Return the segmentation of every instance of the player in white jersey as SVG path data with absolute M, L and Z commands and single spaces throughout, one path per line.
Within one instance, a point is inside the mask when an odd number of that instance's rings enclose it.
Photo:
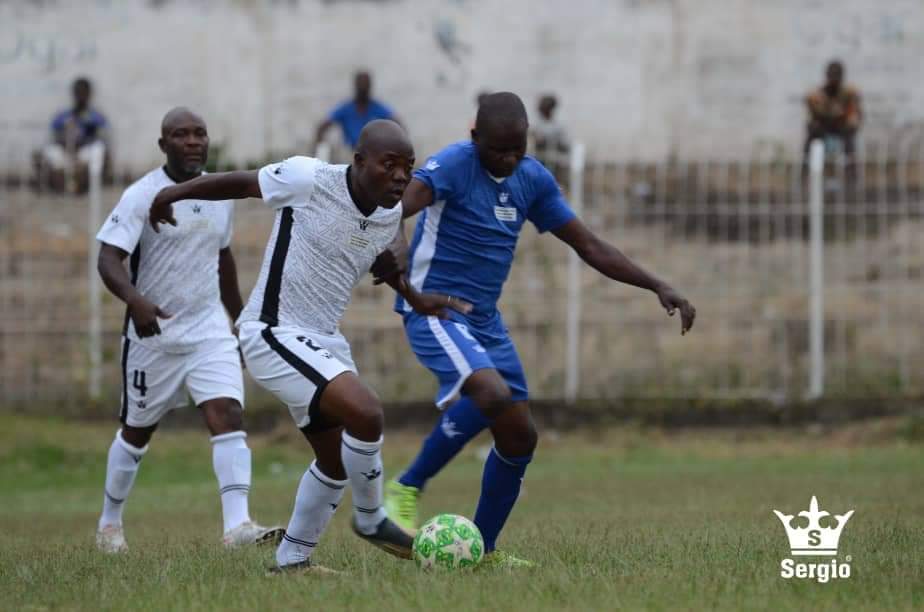
M 151 171 L 128 188 L 96 237 L 101 243 L 97 270 L 111 292 L 127 304 L 121 360 L 122 376 L 121 428 L 116 434 L 108 455 L 103 511 L 98 524 L 97 545 L 107 553 L 127 550 L 122 527 L 122 511 L 150 439 L 162 417 L 173 408 L 186 404 L 187 391 L 201 411 L 212 435 L 213 465 L 218 480 L 223 516 L 223 541 L 226 547 L 280 539 L 282 527 L 268 528 L 255 524 L 249 516 L 248 495 L 251 479 L 251 456 L 242 427 L 243 382 L 238 344 L 222 306 L 236 319 L 242 308 L 234 259 L 230 247 L 233 207 L 221 203 L 189 200 L 177 204 L 177 214 L 184 222 L 179 226 L 157 234 L 146 224 L 149 206 L 160 189 L 198 177 L 207 159 L 209 138 L 204 120 L 185 108 L 176 108 L 164 117 L 159 145 L 166 157 L 166 165 Z M 130 252 L 131 278 L 123 265 Z
M 400 199 L 409 180 L 414 160 L 413 148 L 402 128 L 390 120 L 371 121 L 363 130 L 351 165 L 333 165 L 307 157 L 293 157 L 255 171 L 214 174 L 165 189 L 156 198 L 149 213 L 153 227 L 166 222 L 181 228 L 185 221 L 171 204 L 186 199 L 262 198 L 277 214 L 256 287 L 238 321 L 242 350 L 250 375 L 287 405 L 296 423 L 314 449 L 316 458 L 302 477 L 297 492 L 294 511 L 276 555 L 278 570 L 312 569 L 311 555 L 342 497 L 346 484 L 352 485 L 353 529 L 358 535 L 394 555 L 409 559 L 413 536 L 401 530 L 387 516 L 382 506 L 382 446 L 383 416 L 380 400 L 358 377 L 348 344 L 338 328 L 352 291 L 397 233 L 402 213 Z M 413 309 L 425 314 L 445 316 L 447 307 L 467 312 L 469 305 L 444 295 L 416 293 L 402 277 L 392 277 L 389 283 L 408 299 Z

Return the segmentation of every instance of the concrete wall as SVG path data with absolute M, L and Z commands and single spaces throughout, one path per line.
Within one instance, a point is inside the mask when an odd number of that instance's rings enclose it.
M 86 74 L 97 84 L 97 102 L 114 123 L 119 158 L 137 170 L 157 162 L 156 136 L 160 117 L 172 105 L 187 104 L 200 109 L 209 121 L 213 141 L 225 143 L 236 160 L 262 157 L 266 151 L 293 151 L 309 142 L 315 124 L 329 107 L 349 93 L 352 70 L 363 65 L 375 71 L 377 95 L 394 106 L 408 124 L 422 155 L 466 134 L 478 89 L 508 88 L 521 94 L 532 109 L 540 92 L 557 91 L 562 99 L 561 116 L 576 136 L 606 158 L 743 157 L 755 152 L 794 153 L 802 136 L 802 94 L 820 81 L 825 61 L 834 55 L 846 61 L 849 79 L 863 88 L 869 119 L 863 133 L 867 142 L 905 136 L 924 119 L 924 5 L 918 0 L 459 0 L 168 0 L 0 1 L 0 164 L 22 164 L 27 151 L 44 139 L 48 116 L 66 103 L 71 79 Z

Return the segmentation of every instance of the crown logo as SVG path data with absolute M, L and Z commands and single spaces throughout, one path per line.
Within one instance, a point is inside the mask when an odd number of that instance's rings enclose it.
M 842 515 L 832 515 L 828 512 L 819 510 L 817 498 L 813 495 L 808 511 L 799 511 L 798 516 L 807 518 L 809 524 L 805 527 L 793 527 L 792 522 L 795 515 L 786 515 L 775 509 L 774 512 L 781 521 L 787 533 L 792 556 L 807 556 L 836 555 L 840 535 L 849 518 L 853 515 L 854 509 Z M 832 516 L 838 520 L 836 526 L 822 526 L 820 520 L 825 517 Z M 830 523 L 832 519 L 828 519 L 825 523 Z

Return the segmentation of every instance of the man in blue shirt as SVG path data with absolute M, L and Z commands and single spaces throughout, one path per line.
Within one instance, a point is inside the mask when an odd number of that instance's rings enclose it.
M 108 132 L 109 124 L 106 118 L 91 105 L 92 95 L 92 83 L 86 78 L 81 77 L 75 80 L 72 85 L 73 104 L 71 108 L 61 111 L 54 116 L 51 123 L 51 141 L 35 154 L 35 164 L 40 182 L 47 182 L 54 190 L 62 190 L 68 187 L 74 191 L 82 191 L 86 189 L 88 180 L 87 169 L 91 158 L 99 148 L 104 164 L 104 171 L 108 169 Z
M 342 131 L 344 141 L 352 150 L 356 148 L 360 133 L 367 123 L 377 119 L 389 119 L 397 121 L 394 113 L 391 108 L 371 97 L 372 83 L 370 73 L 361 70 L 354 75 L 354 95 L 353 99 L 342 102 L 331 111 L 327 118 L 318 125 L 313 150 L 322 141 L 328 129 L 335 124 L 339 125 Z
M 648 273 L 616 249 L 593 234 L 571 211 L 553 177 L 538 161 L 526 154 L 528 123 L 525 107 L 515 94 L 505 92 L 488 95 L 479 108 L 470 141 L 450 145 L 428 160 L 424 167 L 416 172 L 402 199 L 405 218 L 422 210 L 409 251 L 409 282 L 418 291 L 443 293 L 473 305 L 468 315 L 451 311 L 445 319 L 415 314 L 399 297 L 395 309 L 402 314 L 407 337 L 419 361 L 436 375 L 440 383 L 435 403 L 446 410 L 408 470 L 388 486 L 386 504 L 389 516 L 408 530 L 417 527 L 417 500 L 426 482 L 451 460 L 466 443 L 485 428 L 491 429 L 495 444 L 485 464 L 481 494 L 474 520 L 483 534 L 488 562 L 505 566 L 529 566 L 529 562 L 495 550 L 497 538 L 518 496 L 521 482 L 538 438 L 528 405 L 528 389 L 523 369 L 496 304 L 511 266 L 519 232 L 528 219 L 540 233 L 549 231 L 573 248 L 583 260 L 608 278 L 653 291 L 669 315 L 680 309 L 683 334 L 691 328 L 696 314 L 693 306 L 667 284 Z M 401 235 L 392 253 L 372 267 L 379 283 L 400 268 Z

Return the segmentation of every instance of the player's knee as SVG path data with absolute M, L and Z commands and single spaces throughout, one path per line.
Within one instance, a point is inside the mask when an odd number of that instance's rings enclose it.
M 524 457 L 533 455 L 538 443 L 538 433 L 531 418 L 524 422 L 507 423 L 504 427 L 494 431 L 495 443 L 498 450 L 502 455 L 510 457 Z
M 346 402 L 346 408 L 343 420 L 346 430 L 351 435 L 363 441 L 376 441 L 381 438 L 384 427 L 384 413 L 380 400 L 371 393 L 363 397 L 359 397 L 352 401 Z
M 225 398 L 207 401 L 201 406 L 208 428 L 213 435 L 218 435 L 235 431 L 239 431 L 243 429 L 243 412 L 242 408 L 238 402 L 234 400 Z
M 529 419 L 523 435 L 524 452 L 521 456 L 533 455 L 538 444 L 538 434 L 536 426 L 532 419 Z
M 496 418 L 508 410 L 513 404 L 512 394 L 509 388 L 506 384 L 502 384 L 487 385 L 477 390 L 473 397 L 474 401 L 486 418 L 491 419 Z
M 157 426 L 146 427 L 140 428 L 123 425 L 120 436 L 124 442 L 137 449 L 142 449 L 149 443 Z

